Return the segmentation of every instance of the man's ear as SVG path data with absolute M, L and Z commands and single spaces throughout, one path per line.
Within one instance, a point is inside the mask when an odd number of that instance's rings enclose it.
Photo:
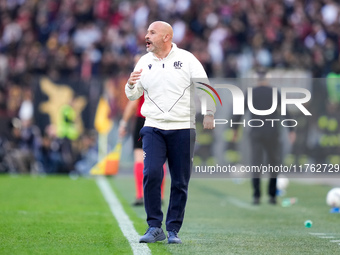
M 169 41 L 171 39 L 169 34 L 165 34 L 167 35 L 164 35 L 163 40 L 165 42 Z

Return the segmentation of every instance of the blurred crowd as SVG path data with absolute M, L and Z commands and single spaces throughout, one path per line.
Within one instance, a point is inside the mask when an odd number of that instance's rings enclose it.
M 173 41 L 180 47 L 189 50 L 202 62 L 209 77 L 242 77 L 250 70 L 259 67 L 310 70 L 314 77 L 326 77 L 332 70 L 334 63 L 339 62 L 340 30 L 340 6 L 336 0 L 179 0 L 172 1 L 162 0 L 115 1 L 103 0 L 0 0 L 0 117 L 9 116 L 11 129 L 15 128 L 12 119 L 19 116 L 19 110 L 25 100 L 25 95 L 31 91 L 33 78 L 40 75 L 46 75 L 52 79 L 65 78 L 86 81 L 100 77 L 108 77 L 127 76 L 134 66 L 134 55 L 145 52 L 144 38 L 148 24 L 155 20 L 164 20 L 173 25 L 174 33 Z M 43 139 L 39 139 L 38 148 L 43 146 Z M 39 130 L 43 135 L 49 132 Z M 35 100 L 31 93 L 31 101 Z
M 225 77 L 236 76 L 251 69 L 256 65 L 271 67 L 299 68 L 319 71 L 318 76 L 324 76 L 329 70 L 330 64 L 339 58 L 338 50 L 340 29 L 339 24 L 339 6 L 336 0 L 281 0 L 275 1 L 257 0 L 245 1 L 231 0 L 227 1 L 209 0 L 181 0 L 173 1 L 159 0 L 125 1 L 95 0 L 63 0 L 59 1 L 49 0 L 2 0 L 0 5 L 1 21 L 1 39 L 0 50 L 1 82 L 12 76 L 23 76 L 27 74 L 78 75 L 86 79 L 94 75 L 113 75 L 119 72 L 130 72 L 135 53 L 144 52 L 144 37 L 147 26 L 152 20 L 166 20 L 174 27 L 174 42 L 195 54 L 205 65 L 210 76 L 221 76 Z
M 130 73 L 134 55 L 145 51 L 144 38 L 148 24 L 155 20 L 165 20 L 174 26 L 174 42 L 195 54 L 205 66 L 209 76 L 219 76 L 226 77 L 237 76 L 259 65 L 269 67 L 297 68 L 315 70 L 317 77 L 325 76 L 330 70 L 331 63 L 339 60 L 339 4 L 334 0 L 279 0 L 275 1 L 259 0 L 242 1 L 238 0 L 178 0 L 174 1 L 158 0 L 124 1 L 96 0 L 0 0 L 1 24 L 0 53 L 0 81 L 2 85 L 11 77 L 25 77 L 29 74 L 48 74 L 52 76 L 80 76 L 85 79 L 98 75 L 114 75 L 120 72 Z M 21 82 L 30 81 L 23 78 Z

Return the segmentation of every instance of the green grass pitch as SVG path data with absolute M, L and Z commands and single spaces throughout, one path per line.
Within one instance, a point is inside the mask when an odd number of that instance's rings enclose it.
M 179 235 L 183 241 L 183 245 L 168 245 L 165 241 L 148 245 L 153 254 L 299 254 L 340 254 L 340 248 L 340 232 L 340 214 L 330 214 L 324 199 L 331 186 L 299 183 L 291 180 L 285 197 L 298 197 L 298 203 L 290 207 L 274 206 L 267 204 L 267 197 L 263 196 L 261 206 L 251 206 L 251 188 L 248 180 L 240 184 L 233 183 L 230 179 L 202 179 L 192 178 L 189 190 L 189 196 L 184 223 Z M 90 178 L 80 178 L 73 180 L 66 176 L 13 176 L 1 175 L 0 180 L 0 254 L 132 254 L 132 249 L 120 229 L 94 179 Z M 131 207 L 134 197 L 134 185 L 132 176 L 108 177 L 112 188 L 122 204 L 125 211 L 133 222 L 135 228 L 139 234 L 143 234 L 146 228 L 144 207 Z M 169 182 L 167 181 L 163 212 L 166 213 L 169 191 Z M 312 220 L 314 225 L 310 228 L 304 227 L 304 220 Z M 266 193 L 266 184 L 262 183 L 263 193 Z

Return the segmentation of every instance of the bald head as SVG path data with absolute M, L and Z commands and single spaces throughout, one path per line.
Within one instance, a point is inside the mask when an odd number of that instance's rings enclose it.
M 147 33 L 145 37 L 146 41 L 146 47 L 148 52 L 153 52 L 157 57 L 162 58 L 166 57 L 167 55 L 170 51 L 172 46 L 173 30 L 170 24 L 167 23 L 162 21 L 156 21 L 152 23 L 151 23 L 147 31 Z
M 169 40 L 172 40 L 173 36 L 173 31 L 172 27 L 169 23 L 162 21 L 156 21 L 152 23 L 151 23 L 149 27 L 150 28 L 152 27 L 157 29 L 164 35 L 169 35 L 171 39 Z

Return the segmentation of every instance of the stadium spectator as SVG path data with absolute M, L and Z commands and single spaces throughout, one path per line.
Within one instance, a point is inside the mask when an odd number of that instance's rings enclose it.
M 69 173 L 73 168 L 73 164 L 70 163 L 70 150 L 69 145 L 65 144 L 64 140 L 57 137 L 57 128 L 51 124 L 45 128 L 37 154 L 38 168 L 38 173 L 55 174 L 62 174 Z M 72 154 L 77 154 L 74 150 Z
M 80 146 L 79 157 L 76 162 L 75 165 L 75 169 L 76 173 L 86 176 L 89 175 L 91 169 L 98 161 L 98 157 L 97 138 L 97 134 L 93 132 L 88 132 L 84 134 L 83 134 L 80 139 Z
M 13 119 L 13 124 L 11 144 L 11 148 L 6 156 L 6 160 L 9 164 L 11 173 L 37 173 L 38 171 L 37 167 L 36 160 L 38 154 L 38 150 L 40 142 L 40 130 L 33 124 L 31 119 L 26 119 L 22 120 L 18 119 Z

